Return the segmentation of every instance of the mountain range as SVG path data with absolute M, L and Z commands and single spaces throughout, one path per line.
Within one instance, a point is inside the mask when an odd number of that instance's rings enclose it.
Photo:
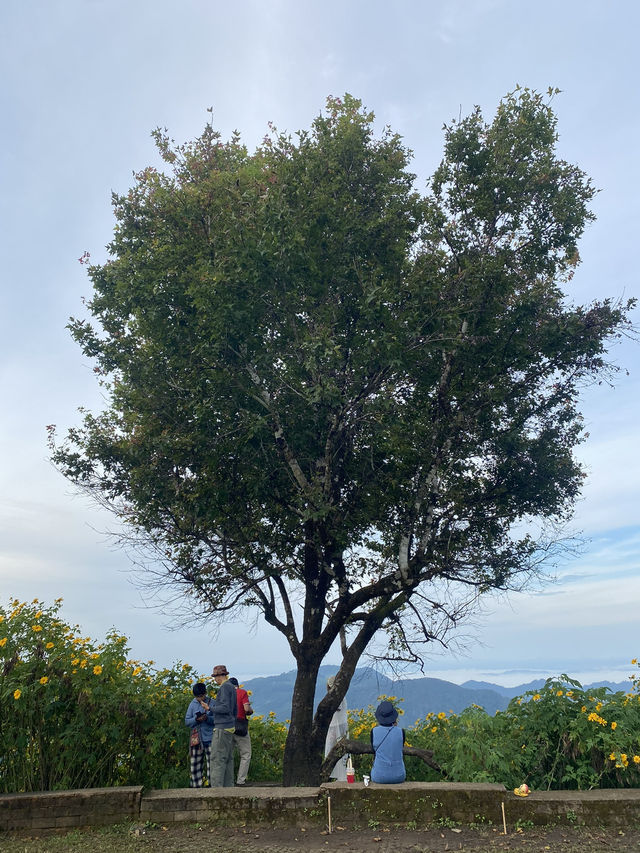
M 375 706 L 380 695 L 398 698 L 398 708 L 404 710 L 403 723 L 407 728 L 431 712 L 459 713 L 473 704 L 483 707 L 487 713 L 493 715 L 496 711 L 505 709 L 512 698 L 544 686 L 545 680 L 539 679 L 509 688 L 488 682 L 469 680 L 460 685 L 444 680 L 426 677 L 393 680 L 372 668 L 364 667 L 356 670 L 346 697 L 348 709 L 366 709 L 370 705 Z M 276 720 L 285 721 L 290 718 L 291 700 L 297 671 L 293 670 L 279 675 L 255 678 L 241 682 L 244 688 L 251 691 L 252 704 L 256 714 L 274 712 Z M 320 668 L 315 698 L 316 706 L 325 693 L 326 679 L 337 671 L 337 667 L 327 665 Z M 606 686 L 612 691 L 628 691 L 629 682 L 618 683 L 603 681 L 584 685 L 584 689 Z

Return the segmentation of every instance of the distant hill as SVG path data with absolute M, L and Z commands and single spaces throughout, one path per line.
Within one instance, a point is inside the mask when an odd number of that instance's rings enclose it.
M 404 712 L 402 722 L 407 728 L 431 712 L 459 713 L 473 704 L 479 705 L 492 715 L 498 710 L 504 710 L 512 698 L 528 691 L 540 689 L 545 683 L 544 678 L 509 688 L 491 683 L 471 680 L 459 685 L 443 680 L 429 677 L 393 680 L 369 667 L 364 667 L 356 670 L 347 695 L 348 708 L 358 709 L 377 704 L 377 697 L 383 694 L 405 700 L 397 704 Z M 284 721 L 290 719 L 292 695 L 296 674 L 294 670 L 275 676 L 256 678 L 241 682 L 245 688 L 252 691 L 252 703 L 256 714 L 266 714 L 273 711 L 277 720 Z M 326 679 L 337 671 L 337 667 L 328 665 L 320 668 L 315 700 L 316 706 L 324 694 Z M 613 692 L 629 689 L 629 682 L 616 683 L 604 681 L 585 685 L 585 689 L 606 686 Z

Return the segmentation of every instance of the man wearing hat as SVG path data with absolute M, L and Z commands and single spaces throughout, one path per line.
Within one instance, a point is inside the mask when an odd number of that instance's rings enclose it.
M 371 773 L 371 780 L 376 783 L 390 784 L 404 782 L 406 778 L 406 771 L 403 759 L 403 748 L 405 737 L 404 730 L 397 727 L 398 712 L 390 701 L 384 700 L 378 706 L 375 712 L 375 716 L 378 723 L 371 731 L 371 743 L 374 753 L 374 760 Z
M 216 665 L 213 669 L 212 676 L 218 688 L 215 699 L 211 701 L 210 706 L 213 716 L 213 729 L 211 749 L 211 764 L 210 787 L 234 787 L 233 740 L 236 722 L 237 704 L 235 687 L 229 680 L 229 674 L 225 665 Z

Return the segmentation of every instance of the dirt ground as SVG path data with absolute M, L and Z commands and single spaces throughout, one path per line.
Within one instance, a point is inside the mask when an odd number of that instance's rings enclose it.
M 166 827 L 137 825 L 112 827 L 84 832 L 76 831 L 63 836 L 51 836 L 40 838 L 0 834 L 0 852 L 5 853 L 87 853 L 156 853 L 191 853 L 194 849 L 214 851 L 218 853 L 237 853 L 244 850 L 255 853 L 298 853 L 301 849 L 312 853 L 354 851 L 365 853 L 445 853 L 457 851 L 471 851 L 483 853 L 562 851 L 566 853 L 591 853 L 595 851 L 618 851 L 622 853 L 638 853 L 640 849 L 640 830 L 621 831 L 558 827 L 528 828 L 504 835 L 500 829 L 492 827 L 429 828 L 425 830 L 371 829 L 356 831 L 333 827 L 332 833 L 319 829 L 227 829 L 200 824 L 178 824 Z

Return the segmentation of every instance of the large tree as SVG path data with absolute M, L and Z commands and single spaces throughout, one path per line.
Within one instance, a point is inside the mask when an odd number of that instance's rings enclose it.
M 186 592 L 193 610 L 221 619 L 255 607 L 288 641 L 297 670 L 284 764 L 284 784 L 317 783 L 326 729 L 360 659 L 376 635 L 388 638 L 388 654 L 401 660 L 420 657 L 419 643 L 439 639 L 486 592 L 518 586 L 534 571 L 546 544 L 531 532 L 568 517 L 584 477 L 571 452 L 582 436 L 577 397 L 579 386 L 606 370 L 606 342 L 626 328 L 626 307 L 606 301 L 583 307 L 571 305 L 561 290 L 578 262 L 577 242 L 588 219 L 593 186 L 580 170 L 556 158 L 556 118 L 543 96 L 522 90 L 504 98 L 492 123 L 486 124 L 479 110 L 445 128 L 445 154 L 424 195 L 416 191 L 407 149 L 389 128 L 376 137 L 372 117 L 355 98 L 329 99 L 325 112 L 295 138 L 273 131 L 252 155 L 235 135 L 225 143 L 210 125 L 190 144 L 177 145 L 160 130 L 154 136 L 169 173 L 145 169 L 127 194 L 113 196 L 116 224 L 108 262 L 88 268 L 93 285 L 89 319 L 73 320 L 70 329 L 104 383 L 107 405 L 53 446 L 53 457 L 66 476 L 114 510 L 154 555 L 158 579 Z M 339 640 L 343 659 L 333 687 L 313 713 L 314 690 L 321 661 Z

